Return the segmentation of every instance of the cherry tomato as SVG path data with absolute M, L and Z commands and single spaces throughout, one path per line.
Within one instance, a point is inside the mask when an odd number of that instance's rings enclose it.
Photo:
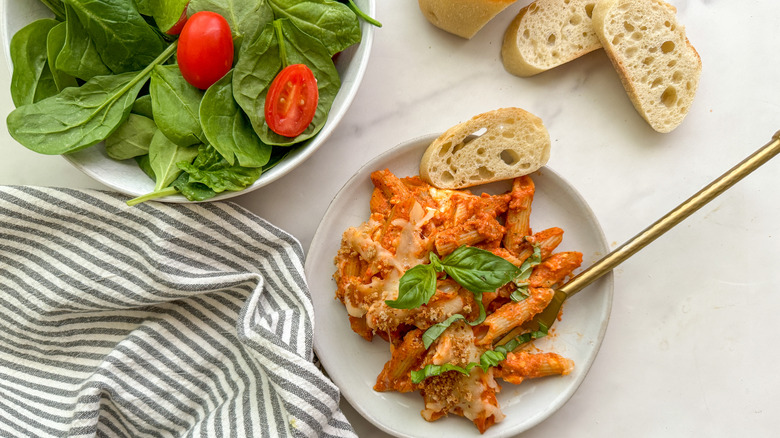
M 204 90 L 221 78 L 231 69 L 234 55 L 233 43 L 231 31 L 228 23 L 221 15 L 208 11 L 202 11 L 194 14 L 185 23 L 178 41 L 177 54 L 178 65 L 183 76 L 189 83 L 198 88 Z
M 303 133 L 313 119 L 317 108 L 319 95 L 316 80 L 313 73 L 309 67 L 303 64 L 295 64 L 285 68 L 273 79 L 266 97 L 264 111 L 266 121 L 270 129 L 280 135 L 288 137 L 295 137 Z
M 167 34 L 172 35 L 179 35 L 181 32 L 187 20 L 187 6 L 185 5 L 184 9 L 180 17 L 177 21 L 171 28 L 166 31 Z

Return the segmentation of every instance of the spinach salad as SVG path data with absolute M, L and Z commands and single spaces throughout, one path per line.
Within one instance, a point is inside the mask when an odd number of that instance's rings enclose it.
M 35 152 L 51 155 L 72 153 L 104 141 L 107 155 L 115 160 L 134 160 L 155 183 L 154 191 L 127 202 L 132 204 L 181 193 L 190 201 L 205 201 L 225 191 L 239 191 L 249 186 L 296 147 L 321 131 L 341 83 L 333 57 L 361 40 L 360 20 L 381 25 L 358 9 L 353 1 L 312 0 L 41 0 L 52 12 L 54 17 L 30 22 L 12 37 L 10 49 L 13 66 L 11 93 L 15 107 L 6 120 L 11 137 Z M 229 71 L 205 90 L 197 88 L 186 81 L 177 64 L 178 35 L 170 34 L 185 19 L 205 10 L 222 15 L 229 25 L 234 51 Z M 319 98 L 313 119 L 303 132 L 293 137 L 285 137 L 268 128 L 262 108 L 271 83 L 284 66 L 303 63 L 314 73 Z

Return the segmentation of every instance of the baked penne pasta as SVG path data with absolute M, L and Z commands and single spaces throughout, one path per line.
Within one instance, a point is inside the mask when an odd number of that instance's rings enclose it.
M 528 378 L 568 374 L 573 368 L 573 362 L 554 353 L 532 353 L 516 347 L 531 334 L 523 333 L 523 324 L 545 308 L 552 298 L 554 288 L 572 275 L 582 262 L 582 254 L 573 251 L 555 252 L 563 239 L 563 229 L 551 227 L 534 234 L 531 227 L 531 206 L 536 190 L 530 176 L 516 178 L 508 192 L 495 195 L 477 195 L 465 190 L 441 190 L 428 185 L 418 177 L 400 178 L 385 169 L 372 173 L 371 180 L 375 187 L 371 195 L 368 221 L 345 230 L 335 261 L 336 298 L 346 307 L 350 329 L 370 342 L 377 336 L 389 342 L 390 358 L 379 373 L 374 387 L 376 391 L 421 392 L 424 404 L 421 415 L 430 422 L 451 414 L 468 418 L 482 432 L 504 419 L 496 395 L 501 389 L 496 379 L 517 384 Z

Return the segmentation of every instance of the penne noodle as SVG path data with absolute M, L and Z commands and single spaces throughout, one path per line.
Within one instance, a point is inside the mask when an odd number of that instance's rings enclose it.
M 563 252 L 554 254 L 535 267 L 529 279 L 529 283 L 530 287 L 543 288 L 548 288 L 560 283 L 582 264 L 582 255 L 580 252 Z
M 498 376 L 509 383 L 520 384 L 524 379 L 544 377 L 555 375 L 567 375 L 573 370 L 574 364 L 571 360 L 563 357 L 555 353 L 533 353 L 522 351 L 516 353 L 510 352 L 505 360 L 501 362 L 499 369 L 497 371 Z

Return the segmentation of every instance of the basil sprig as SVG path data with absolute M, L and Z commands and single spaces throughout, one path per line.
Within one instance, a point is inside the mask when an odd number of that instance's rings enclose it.
M 541 263 L 541 249 L 539 245 L 534 245 L 532 255 L 525 260 L 521 265 L 519 274 L 513 281 L 517 288 L 509 297 L 514 301 L 521 301 L 529 297 L 528 290 L 528 279 L 529 279 L 534 267 Z
M 435 293 L 437 273 L 444 272 L 465 288 L 475 294 L 494 291 L 520 275 L 520 269 L 508 261 L 486 250 L 473 247 L 461 246 L 441 260 L 433 251 L 429 254 L 430 264 L 416 266 L 405 273 L 400 279 L 398 299 L 385 301 L 388 306 L 400 309 L 411 309 L 427 303 Z
M 485 351 L 480 357 L 480 363 L 472 362 L 468 363 L 464 368 L 450 363 L 446 363 L 442 365 L 428 364 L 423 369 L 411 371 L 411 379 L 414 384 L 419 384 L 427 378 L 440 375 L 448 371 L 456 371 L 468 376 L 472 369 L 478 366 L 486 373 L 490 367 L 496 367 L 501 361 L 505 360 L 509 352 L 513 351 L 521 345 L 536 339 L 546 336 L 548 333 L 548 327 L 541 323 L 538 331 L 521 334 L 505 344 L 497 346 L 492 350 Z

